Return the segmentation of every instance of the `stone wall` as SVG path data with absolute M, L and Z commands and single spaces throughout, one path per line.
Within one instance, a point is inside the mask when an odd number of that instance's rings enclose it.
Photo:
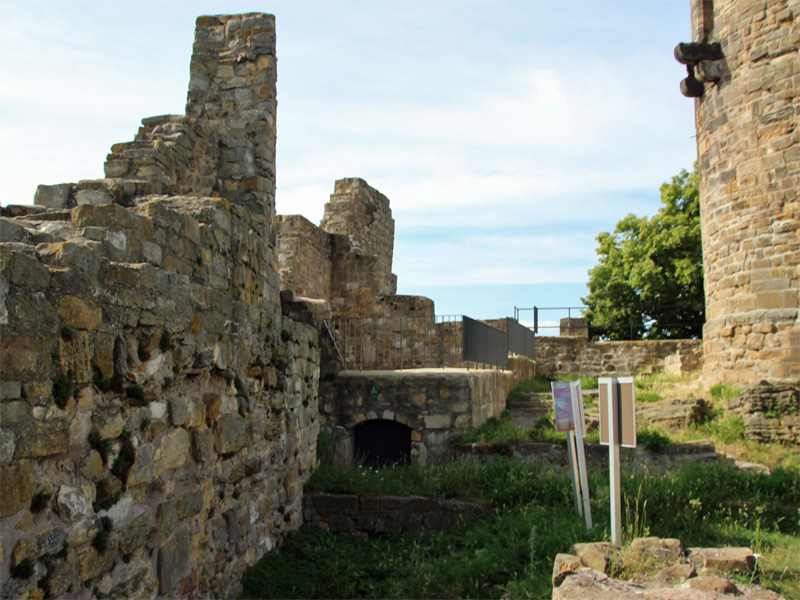
M 670 444 L 658 451 L 651 451 L 641 446 L 634 448 L 620 448 L 620 468 L 627 473 L 639 473 L 658 472 L 662 474 L 671 469 L 683 467 L 698 462 L 718 462 L 718 457 L 713 443 L 702 441 Z M 524 462 L 537 463 L 563 470 L 568 470 L 568 457 L 566 445 L 526 442 L 518 442 L 505 445 L 457 443 L 453 445 L 453 456 L 457 458 L 470 457 L 477 460 L 493 460 L 500 456 L 509 456 Z M 585 456 L 587 467 L 595 473 L 608 474 L 609 447 L 598 444 L 584 444 Z
M 103 180 L 39 188 L 35 206 L 5 206 L 0 217 L 0 526 L 0 594 L 4 598 L 33 597 L 231 597 L 237 595 L 241 573 L 302 520 L 302 488 L 315 461 L 320 344 L 315 305 L 279 297 L 273 193 L 275 90 L 274 19 L 266 14 L 198 18 L 187 116 L 146 119 L 134 142 L 113 146 Z
M 329 460 L 335 464 L 347 465 L 353 462 L 352 429 L 365 421 L 380 419 L 398 422 L 411 428 L 411 459 L 415 462 L 425 463 L 429 460 L 449 457 L 449 441 L 471 427 L 477 427 L 491 417 L 499 415 L 505 408 L 507 396 L 513 381 L 513 374 L 508 371 L 466 371 L 446 369 L 425 369 L 402 372 L 382 371 L 359 372 L 343 371 L 329 381 L 323 381 L 320 387 L 320 420 L 331 442 Z
M 377 281 L 379 295 L 393 295 L 396 291 L 396 277 L 391 273 L 393 253 L 394 231 L 394 221 L 391 216 L 388 198 L 370 186 L 363 179 L 351 178 L 336 181 L 334 192 L 325 207 L 324 217 L 320 227 L 329 233 L 347 236 L 357 252 L 377 257 L 379 265 L 377 271 L 381 274 Z
M 791 445 L 800 444 L 800 384 L 770 384 L 766 380 L 745 389 L 740 396 L 725 401 L 725 408 L 743 420 L 748 438 L 767 443 L 779 442 Z
M 484 505 L 462 501 L 430 498 L 415 496 L 390 496 L 382 495 L 361 497 L 349 494 L 334 494 L 319 492 L 307 492 L 303 500 L 305 521 L 333 532 L 368 537 L 390 533 L 417 532 L 436 532 L 487 517 L 493 513 L 492 509 Z
M 694 67 L 699 76 L 710 67 L 721 68 L 721 78 L 705 83 L 702 95 L 695 100 L 699 165 L 706 310 L 704 333 L 704 378 L 708 383 L 800 379 L 800 216 L 800 138 L 797 133 L 800 116 L 800 91 L 797 56 L 800 49 L 800 6 L 796 0 L 760 0 L 743 4 L 735 0 L 692 1 L 693 41 L 720 42 L 724 59 L 715 66 L 706 60 Z
M 321 224 L 318 228 L 299 215 L 279 217 L 279 260 L 281 287 L 292 291 L 299 296 L 325 299 L 331 303 L 335 315 L 351 317 L 404 314 L 412 302 L 396 302 L 397 278 L 392 272 L 394 225 L 388 199 L 360 178 L 336 180 L 334 193 L 325 207 L 325 213 Z M 433 303 L 427 299 L 420 298 L 415 302 L 429 305 L 433 315 Z
M 331 242 L 328 234 L 300 215 L 285 216 L 279 215 L 277 219 L 279 234 L 279 254 L 278 254 L 281 289 L 293 291 L 299 297 L 331 299 Z
M 562 375 L 567 374 L 601 376 L 631 376 L 652 369 L 662 369 L 666 360 L 672 373 L 687 372 L 699 367 L 701 340 L 653 340 L 610 342 L 591 342 L 579 337 L 560 337 L 542 336 L 536 338 L 536 370 L 538 375 Z

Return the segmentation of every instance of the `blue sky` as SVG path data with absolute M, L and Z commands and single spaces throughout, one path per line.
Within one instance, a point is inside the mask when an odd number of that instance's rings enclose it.
M 587 270 L 596 263 L 596 234 L 611 230 L 625 214 L 652 215 L 660 208 L 658 186 L 683 168 L 690 169 L 696 156 L 693 102 L 681 96 L 678 86 L 686 71 L 671 56 L 676 43 L 690 40 L 689 0 L 648 0 L 380 1 L 299 0 L 262 2 L 217 1 L 101 2 L 5 2 L 0 37 L 4 59 L 0 67 L 0 173 L 4 186 L 1 204 L 31 204 L 36 185 L 102 177 L 102 165 L 112 143 L 131 140 L 143 117 L 184 111 L 195 20 L 198 15 L 261 11 L 276 14 L 278 47 L 278 136 L 277 211 L 282 214 L 301 214 L 318 223 L 336 178 L 361 177 L 389 197 L 396 224 L 394 263 L 399 293 L 428 296 L 436 302 L 437 313 L 487 318 L 513 316 L 514 307 L 577 306 L 586 291 Z

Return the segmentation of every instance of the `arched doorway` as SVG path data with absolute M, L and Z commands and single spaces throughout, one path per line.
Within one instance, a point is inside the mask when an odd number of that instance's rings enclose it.
M 353 448 L 355 460 L 369 466 L 381 467 L 393 464 L 404 464 L 410 462 L 411 452 L 411 428 L 395 421 L 382 419 L 376 419 L 363 422 L 353 428 Z

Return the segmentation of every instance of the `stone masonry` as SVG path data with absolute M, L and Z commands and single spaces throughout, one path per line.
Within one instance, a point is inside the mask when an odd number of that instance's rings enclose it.
M 334 316 L 341 317 L 394 316 L 433 316 L 433 302 L 428 299 L 414 296 L 396 296 L 397 278 L 392 272 L 394 225 L 388 198 L 358 178 L 336 180 L 334 191 L 325 207 L 324 216 L 319 228 L 300 215 L 279 216 L 279 264 L 282 289 L 292 290 L 298 296 L 329 300 Z
M 242 573 L 302 520 L 302 489 L 315 462 L 320 345 L 316 320 L 320 307 L 279 295 L 274 206 L 276 78 L 274 17 L 262 14 L 198 18 L 186 115 L 147 118 L 133 141 L 113 146 L 105 166 L 106 179 L 38 188 L 34 206 L 5 206 L 0 217 L 0 592 L 1 598 L 88 597 L 235 597 Z
M 800 3 L 796 0 L 692 0 L 693 41 L 721 44 L 722 61 L 701 61 L 694 66 L 702 83 L 695 99 L 707 321 L 704 328 L 704 378 L 710 383 L 733 381 L 747 384 L 761 379 L 788 380 L 800 378 L 800 184 L 800 61 Z

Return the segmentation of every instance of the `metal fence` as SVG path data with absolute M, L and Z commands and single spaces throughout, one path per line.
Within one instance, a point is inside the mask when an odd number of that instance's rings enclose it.
M 502 331 L 468 317 L 463 316 L 462 356 L 465 361 L 506 367 L 508 363 L 508 335 Z
M 530 358 L 535 358 L 535 335 L 534 330 L 521 325 L 516 319 L 506 318 L 506 330 L 508 337 L 508 352 L 529 357 Z
M 626 332 L 625 337 L 630 340 L 643 339 L 660 330 L 682 330 L 686 332 L 685 337 L 702 337 L 702 321 L 681 320 L 682 314 L 672 309 L 681 309 L 679 305 L 664 305 L 646 307 L 619 307 L 615 309 L 622 315 L 620 328 Z M 605 339 L 606 333 L 603 327 L 588 325 L 573 321 L 568 324 L 566 329 L 562 329 L 561 318 L 573 319 L 584 316 L 587 306 L 560 307 L 534 307 L 528 308 L 514 307 L 514 317 L 517 321 L 531 319 L 533 331 L 537 334 L 574 336 Z M 650 316 L 654 314 L 660 314 L 665 317 L 660 320 Z M 558 321 L 551 324 L 542 324 L 553 321 Z
M 462 315 L 439 315 L 424 317 L 336 317 L 324 323 L 339 359 L 346 369 L 356 370 L 401 369 L 432 367 L 458 367 L 507 366 L 509 352 L 534 357 L 533 332 L 511 319 L 506 320 L 506 332 Z
M 340 359 L 346 368 L 358 370 L 397 369 L 452 366 L 461 360 L 462 340 L 461 316 L 441 315 L 424 317 L 336 317 L 325 323 Z

